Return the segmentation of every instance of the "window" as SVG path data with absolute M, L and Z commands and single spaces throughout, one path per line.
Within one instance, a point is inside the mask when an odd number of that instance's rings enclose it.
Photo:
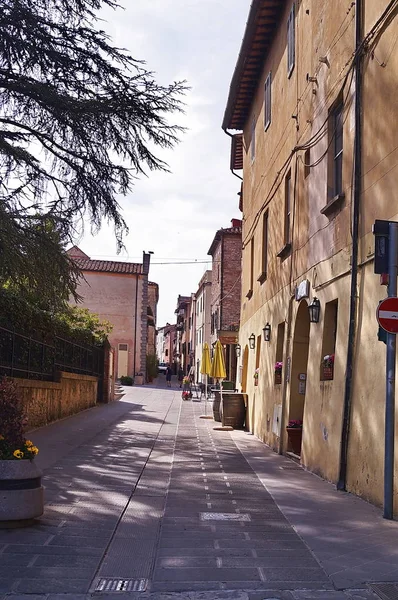
M 267 130 L 271 122 L 271 73 L 270 71 L 265 81 L 264 96 L 264 129 Z
M 253 118 L 251 128 L 251 143 L 250 147 L 251 157 L 251 161 L 253 162 L 255 158 L 255 145 L 256 141 L 255 137 L 256 121 L 254 117 Z
M 165 356 L 168 357 L 168 351 L 169 353 L 168 349 L 165 349 Z
M 343 198 L 343 108 L 343 104 L 341 100 L 331 109 L 329 116 L 329 143 L 328 166 L 328 203 Z
M 254 276 L 254 237 L 252 237 L 250 243 L 250 286 L 247 294 L 246 295 L 246 296 L 249 300 L 251 298 L 253 294 Z
M 295 62 L 295 5 L 293 4 L 290 11 L 287 24 L 287 66 L 288 78 L 292 73 L 294 68 Z
M 290 169 L 285 179 L 285 210 L 284 233 L 284 242 L 285 246 L 291 243 L 291 233 L 292 199 L 292 189 L 291 172 Z
M 324 324 L 322 346 L 321 366 L 320 379 L 322 380 L 329 380 L 333 379 L 334 375 L 335 351 L 337 333 L 338 301 L 334 300 L 325 304 L 324 319 Z
M 285 322 L 283 322 L 278 324 L 277 333 L 276 350 L 274 370 L 274 384 L 282 384 L 283 359 L 283 349 L 285 333 Z
M 310 172 L 311 156 L 310 152 L 310 148 L 309 148 L 305 151 L 304 156 L 304 178 L 306 178 L 309 176 Z
M 263 214 L 262 249 L 262 271 L 258 279 L 259 282 L 262 283 L 267 279 L 267 274 L 268 252 L 268 214 L 269 216 L 268 210 Z

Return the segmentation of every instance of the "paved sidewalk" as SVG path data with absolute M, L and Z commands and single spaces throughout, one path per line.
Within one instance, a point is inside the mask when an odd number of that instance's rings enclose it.
M 383 521 L 380 510 L 350 495 L 337 492 L 333 487 L 284 457 L 276 455 L 255 438 L 242 431 L 225 432 L 212 430 L 215 422 L 198 418 L 204 411 L 203 402 L 182 402 L 179 389 L 163 390 L 164 381 L 160 378 L 153 386 L 125 388 L 125 395 L 119 402 L 95 408 L 32 433 L 31 437 L 40 448 L 39 463 L 44 470 L 47 503 L 44 517 L 33 527 L 16 530 L 0 530 L 0 600 L 81 600 L 93 597 L 99 600 L 120 599 L 260 600 L 270 598 L 285 600 L 368 600 L 376 598 L 367 587 L 369 582 L 398 582 L 398 523 Z

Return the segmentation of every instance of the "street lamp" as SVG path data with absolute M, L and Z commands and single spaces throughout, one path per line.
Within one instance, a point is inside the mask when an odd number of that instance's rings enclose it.
M 249 338 L 249 345 L 250 349 L 254 349 L 255 347 L 255 337 L 254 333 L 252 333 Z
M 235 348 L 236 357 L 239 358 L 241 354 L 241 348 L 240 344 L 237 344 Z
M 267 322 L 263 330 L 264 341 L 269 342 L 271 338 L 271 325 Z
M 311 323 L 317 323 L 319 322 L 320 314 L 320 302 L 318 298 L 314 297 L 312 302 L 311 303 L 308 307 L 309 314 L 309 318 Z

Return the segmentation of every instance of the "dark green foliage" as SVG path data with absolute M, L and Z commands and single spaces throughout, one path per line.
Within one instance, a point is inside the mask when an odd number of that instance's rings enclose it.
M 123 385 L 128 386 L 132 386 L 133 384 L 133 378 L 129 376 L 121 376 L 120 379 L 120 383 Z
M 156 355 L 152 354 L 148 354 L 146 357 L 146 377 L 149 382 L 151 382 L 156 376 L 157 378 L 158 370 L 158 363 Z
M 103 219 L 114 224 L 118 248 L 122 247 L 122 236 L 127 229 L 117 201 L 117 194 L 126 194 L 132 187 L 135 178 L 147 170 L 167 170 L 167 165 L 153 153 L 158 148 L 171 148 L 177 141 L 182 128 L 168 123 L 169 114 L 181 110 L 180 96 L 184 93 L 184 83 L 176 82 L 168 86 L 160 86 L 142 63 L 112 45 L 107 35 L 99 29 L 100 23 L 94 14 L 104 6 L 118 8 L 114 0 L 2 0 L 0 14 L 0 284 L 10 282 L 19 288 L 40 291 L 53 301 L 74 293 L 77 274 L 62 250 L 82 228 L 83 217 L 87 217 L 93 229 L 98 230 Z
M 57 310 L 46 310 L 40 306 L 40 301 L 34 294 L 30 297 L 17 292 L 11 289 L 0 288 L 0 326 L 20 332 L 38 339 L 50 339 L 56 336 L 68 338 L 76 342 L 101 345 L 112 330 L 112 326 L 106 321 L 101 321 L 97 315 L 84 308 L 74 307 L 64 304 Z

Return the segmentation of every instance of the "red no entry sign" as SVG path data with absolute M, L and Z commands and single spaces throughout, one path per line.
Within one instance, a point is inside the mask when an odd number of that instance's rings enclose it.
M 387 298 L 380 303 L 377 309 L 376 314 L 377 319 L 380 326 L 385 330 L 390 333 L 398 333 L 398 298 L 392 297 L 391 298 Z

